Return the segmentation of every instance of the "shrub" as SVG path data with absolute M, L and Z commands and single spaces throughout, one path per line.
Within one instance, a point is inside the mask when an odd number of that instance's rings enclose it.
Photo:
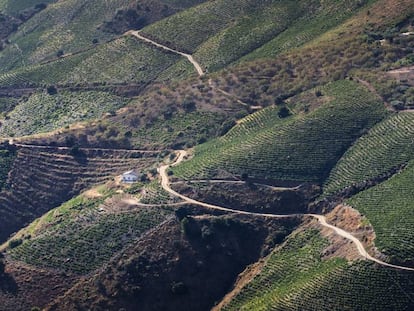
M 42 3 L 37 4 L 35 5 L 35 9 L 39 11 L 46 9 L 47 5 L 48 4 Z
M 196 109 L 196 105 L 194 101 L 191 101 L 187 100 L 182 103 L 182 105 L 183 109 L 187 112 L 190 112 L 195 110 Z
M 171 285 L 171 292 L 176 295 L 182 295 L 186 293 L 187 293 L 187 286 L 182 282 L 173 282 Z
M 18 238 L 20 239 L 11 240 L 9 243 L 9 248 L 12 249 L 17 247 L 22 244 L 23 240 L 22 242 L 22 239 Z
M 285 118 L 289 116 L 291 114 L 288 108 L 284 107 L 282 107 L 279 109 L 278 116 L 281 118 Z
M 53 85 L 51 85 L 47 87 L 47 92 L 49 95 L 53 95 L 57 94 L 57 88 Z
M 81 152 L 78 145 L 73 145 L 75 146 L 72 146 L 70 150 L 70 154 L 75 157 L 75 156 L 79 156 L 81 153 Z

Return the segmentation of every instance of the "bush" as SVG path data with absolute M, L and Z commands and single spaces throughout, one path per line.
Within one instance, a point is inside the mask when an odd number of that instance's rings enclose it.
M 47 92 L 49 95 L 53 95 L 57 94 L 57 88 L 53 85 L 47 87 Z
M 17 247 L 22 244 L 23 240 L 22 242 L 22 239 L 14 239 L 16 240 L 11 240 L 9 243 L 9 248 L 12 249 Z
M 181 221 L 181 232 L 188 238 L 196 238 L 200 237 L 201 233 L 200 227 L 198 225 L 194 220 L 195 219 L 185 216 Z
M 187 112 L 191 112 L 195 110 L 196 109 L 196 105 L 194 101 L 187 100 L 182 103 L 182 108 Z
M 81 152 L 78 145 L 73 145 L 75 146 L 72 146 L 70 150 L 70 154 L 75 157 L 80 155 L 81 153 Z
M 186 218 L 187 217 L 189 213 L 187 209 L 182 207 L 181 207 L 175 211 L 175 214 L 177 218 L 181 221 Z M 181 222 L 182 227 L 183 225 L 183 223 Z
M 203 240 L 207 241 L 211 240 L 214 236 L 215 233 L 213 228 L 210 227 L 206 225 L 204 225 L 201 229 L 201 236 Z
M 182 282 L 173 282 L 171 285 L 171 292 L 176 295 L 182 295 L 186 293 L 187 293 L 187 286 Z
M 401 110 L 404 109 L 404 102 L 403 102 L 399 100 L 395 100 L 391 102 L 392 107 L 397 110 Z
M 284 107 L 282 107 L 279 109 L 278 116 L 281 118 L 285 118 L 289 116 L 291 114 L 288 108 Z

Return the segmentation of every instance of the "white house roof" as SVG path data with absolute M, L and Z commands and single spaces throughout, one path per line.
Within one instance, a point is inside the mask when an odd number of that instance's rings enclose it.
M 138 175 L 134 170 L 130 170 L 130 171 L 125 172 L 121 175 L 133 175 L 138 177 Z

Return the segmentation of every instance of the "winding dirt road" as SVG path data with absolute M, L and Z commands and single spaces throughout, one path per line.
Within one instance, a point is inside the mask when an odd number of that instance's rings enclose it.
M 294 214 L 282 215 L 272 214 L 256 213 L 231 209 L 219 206 L 198 201 L 190 198 L 177 192 L 171 188 L 167 170 L 172 166 L 176 166 L 184 160 L 188 153 L 184 150 L 180 150 L 174 163 L 160 166 L 158 170 L 161 178 L 161 184 L 164 190 L 171 194 L 180 198 L 188 203 L 198 205 L 206 208 L 243 215 L 260 216 L 270 218 L 285 218 L 299 216 L 309 216 L 315 218 L 322 226 L 330 229 L 340 236 L 351 241 L 355 244 L 360 255 L 367 260 L 369 260 L 381 265 L 397 269 L 409 271 L 414 271 L 414 268 L 413 268 L 390 264 L 382 261 L 369 255 L 360 241 L 350 233 L 333 225 L 328 224 L 325 216 L 313 214 Z
M 139 31 L 129 31 L 124 34 L 134 36 L 139 39 L 160 48 L 174 53 L 182 56 L 188 59 L 189 62 L 193 65 L 197 72 L 200 77 L 205 75 L 205 73 L 202 68 L 200 64 L 196 61 L 192 55 L 188 54 L 182 52 L 168 47 L 158 43 L 148 38 L 141 35 Z
M 151 44 L 157 47 L 162 49 L 182 56 L 186 58 L 194 67 L 200 77 L 204 76 L 205 73 L 201 65 L 195 60 L 193 56 L 166 46 L 152 40 L 142 35 L 139 31 L 134 31 L 132 30 L 125 33 L 124 35 L 131 35 L 143 41 Z M 235 100 L 239 104 L 244 106 L 249 107 L 253 110 L 258 110 L 264 108 L 261 106 L 251 106 L 238 98 L 234 95 L 218 87 L 214 86 L 211 78 L 208 81 L 209 86 L 222 94 Z

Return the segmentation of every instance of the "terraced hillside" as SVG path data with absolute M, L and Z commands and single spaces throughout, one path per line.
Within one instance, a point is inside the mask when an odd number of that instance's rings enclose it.
M 407 306 L 412 303 L 414 292 L 414 285 L 412 272 L 401 272 L 360 261 L 349 264 L 343 259 L 336 258 L 332 259 L 324 258 L 323 253 L 324 248 L 329 244 L 327 240 L 321 237 L 317 231 L 309 229 L 295 235 L 291 235 L 281 247 L 275 249 L 271 255 L 267 258 L 263 266 L 250 282 L 244 285 L 236 295 L 218 309 L 223 310 L 409 310 Z
M 402 172 L 397 174 L 388 180 L 378 185 L 360 193 L 348 200 L 347 203 L 357 209 L 364 214 L 373 226 L 376 234 L 375 243 L 379 250 L 388 256 L 394 262 L 413 264 L 414 260 L 414 248 L 412 242 L 414 238 L 413 233 L 414 224 L 413 221 L 414 217 L 413 212 L 414 193 L 412 190 L 412 183 L 414 175 L 414 162 L 410 161 L 408 165 Z
M 196 57 L 208 70 L 213 71 L 219 69 L 262 46 L 267 43 L 266 51 L 273 50 L 273 53 L 256 53 L 259 57 L 275 55 L 275 51 L 280 52 L 300 45 L 310 40 L 321 33 L 338 24 L 364 5 L 366 1 L 348 1 L 344 2 L 330 1 L 321 3 L 317 1 L 298 1 L 294 3 L 290 1 L 224 1 L 218 0 L 204 3 L 160 21 L 143 29 L 144 33 L 149 35 L 159 41 L 187 52 L 194 53 Z M 283 33 L 289 32 L 289 40 Z M 274 48 L 278 45 L 278 49 Z
M 141 0 L 139 1 L 135 0 L 130 2 L 125 8 L 118 10 L 113 19 L 104 23 L 100 28 L 105 32 L 121 34 L 132 29 L 139 29 L 147 25 L 186 9 L 206 1 L 207 0 L 186 0 L 182 1 L 172 0 Z
M 167 54 L 143 43 L 138 41 L 130 36 L 126 36 L 98 46 L 96 48 L 83 52 L 54 60 L 50 62 L 28 66 L 6 73 L 0 76 L 0 82 L 2 86 L 9 86 L 26 84 L 33 85 L 52 84 L 75 85 L 80 83 L 83 85 L 91 85 L 96 84 L 100 85 L 123 84 L 144 84 L 153 80 L 178 60 L 178 56 L 171 54 Z
M 0 78 L 0 84 L 4 86 L 33 84 L 78 83 L 145 83 L 151 80 L 164 70 L 174 63 L 177 57 L 157 50 L 139 43 L 130 37 L 123 38 L 118 28 L 128 30 L 136 28 L 137 19 L 148 19 L 145 23 L 152 22 L 196 4 L 201 1 L 188 1 L 184 3 L 177 3 L 169 1 L 152 2 L 123 0 L 102 3 L 101 1 L 89 2 L 84 5 L 82 0 L 66 0 L 52 3 L 21 26 L 14 35 L 9 38 L 0 56 L 0 61 L 4 73 Z M 32 7 L 28 4 L 18 4 L 5 1 L 2 8 L 6 11 L 24 10 L 23 6 Z M 103 68 L 107 69 L 104 73 Z
M 3 71 L 18 67 L 34 64 L 47 59 L 53 59 L 60 55 L 77 52 L 92 47 L 94 39 L 101 41 L 106 41 L 113 37 L 98 30 L 98 26 L 104 21 L 113 17 L 117 9 L 127 4 L 128 0 L 104 1 L 90 1 L 86 2 L 81 0 L 65 0 L 50 4 L 42 11 L 37 14 L 20 26 L 17 32 L 9 38 L 10 42 L 0 56 L 0 65 Z
M 402 112 L 391 116 L 371 129 L 367 134 L 363 136 L 350 148 L 336 165 L 332 171 L 324 187 L 324 194 L 331 194 L 346 187 L 352 186 L 373 179 L 398 167 L 403 164 L 407 164 L 414 156 L 414 144 L 413 140 L 414 130 L 414 114 Z
M 387 68 L 398 68 L 403 63 L 411 63 L 410 59 L 412 52 L 412 41 L 409 36 L 404 36 L 410 26 L 414 7 L 412 1 L 391 1 L 382 0 L 374 2 L 369 8 L 364 9 L 339 26 L 306 44 L 287 53 L 282 53 L 273 58 L 259 59 L 234 66 L 229 66 L 219 75 L 213 75 L 214 84 L 227 91 L 238 96 L 243 101 L 251 105 L 257 105 L 266 106 L 273 103 L 282 101 L 308 89 L 352 75 L 355 70 L 365 69 L 374 73 Z M 381 38 L 386 38 L 387 44 L 381 44 Z M 401 9 L 408 13 L 404 16 L 400 15 Z M 393 81 L 389 80 L 389 85 L 393 86 Z
M 3 279 L 0 288 L 0 299 L 2 303 L 2 308 L 13 309 L 17 305 L 21 308 L 31 309 L 35 306 L 44 306 L 51 300 L 64 293 L 81 280 L 83 276 L 92 274 L 94 270 L 101 268 L 120 252 L 142 239 L 157 227 L 170 220 L 173 214 L 172 210 L 154 207 L 149 208 L 128 205 L 128 211 L 118 207 L 125 206 L 124 197 L 115 193 L 113 186 L 105 185 L 89 191 L 50 211 L 27 227 L 20 231 L 7 243 L 2 246 L 3 251 L 7 247 L 7 259 L 8 279 Z M 38 292 L 48 293 L 46 297 Z M 54 290 L 48 289 L 52 283 Z
M 40 138 L 36 136 L 23 138 L 24 141 L 36 144 L 46 145 L 50 144 L 65 145 L 68 137 L 73 137 L 78 145 L 85 147 L 98 147 L 111 148 L 115 147 L 160 150 L 167 148 L 174 149 L 193 146 L 214 137 L 220 136 L 231 128 L 237 119 L 248 114 L 249 107 L 240 104 L 236 98 L 222 94 L 217 90 L 198 80 L 192 79 L 185 84 L 166 86 L 154 86 L 136 99 L 131 100 L 129 104 L 115 113 L 102 119 L 86 124 L 81 128 L 59 130 L 58 133 L 51 133 Z
M 51 209 L 63 203 L 91 185 L 102 183 L 125 171 L 135 168 L 139 170 L 150 167 L 156 160 L 157 153 L 143 153 L 131 151 L 113 151 L 109 150 L 85 151 L 74 149 L 62 150 L 42 148 L 31 148 L 23 147 L 18 150 L 6 183 L 0 195 L 1 217 L 1 223 L 0 240 L 4 241 L 11 233 L 19 229 Z
M 314 110 L 304 114 L 300 113 L 281 118 L 277 108 L 272 107 L 249 116 L 225 136 L 196 147 L 194 159 L 177 167 L 172 171 L 179 177 L 190 179 L 204 179 L 217 175 L 218 170 L 224 170 L 231 174 L 241 175 L 246 174 L 251 177 L 273 180 L 282 180 L 305 182 L 320 182 L 324 179 L 343 153 L 360 134 L 382 119 L 386 114 L 383 104 L 377 101 L 369 91 L 351 81 L 341 81 L 327 85 L 321 91 L 327 98 L 327 102 Z
M 51 211 L 34 223 L 21 235 L 24 241 L 21 245 L 11 249 L 8 254 L 12 260 L 20 261 L 38 267 L 56 269 L 75 274 L 86 274 L 99 268 L 118 252 L 132 243 L 148 231 L 166 220 L 173 214 L 171 210 L 153 207 L 147 208 L 143 207 L 127 212 L 106 211 L 100 206 L 110 194 L 105 194 L 95 199 L 87 199 L 81 196 L 71 200 L 60 207 Z M 30 239 L 25 239 L 30 233 Z
M 127 99 L 104 92 L 89 91 L 81 92 L 75 92 L 61 91 L 55 94 L 49 94 L 46 92 L 36 93 L 25 100 L 20 101 L 12 111 L 7 116 L 0 128 L 0 135 L 5 136 L 23 136 L 40 132 L 46 132 L 67 126 L 76 122 L 90 119 L 101 118 L 107 111 L 115 111 L 127 104 Z M 34 115 L 33 111 L 38 111 Z
M 5 144 L 1 146 L 0 153 L 0 188 L 1 190 L 6 183 L 10 169 L 15 159 L 16 153 L 14 146 L 11 146 L 7 144 Z
M 97 309 L 116 310 L 120 306 L 126 309 L 152 310 L 156 308 L 164 310 L 192 310 L 197 309 L 208 310 L 226 290 L 243 266 L 255 259 L 270 240 L 266 239 L 275 230 L 281 230 L 287 234 L 291 229 L 289 222 L 278 221 L 268 222 L 259 219 L 247 221 L 241 217 L 233 216 L 212 217 L 208 216 L 200 218 L 190 216 L 184 221 L 172 220 L 159 227 L 157 231 L 152 232 L 114 258 L 113 262 L 91 278 L 83 279 L 71 290 L 57 299 L 46 309 L 67 310 L 76 307 Z M 101 284 L 99 290 L 94 284 Z M 86 291 L 90 295 L 81 295 Z
M 414 309 L 414 226 L 413 222 L 414 134 L 413 92 L 414 34 L 414 0 L 297 0 L 106 0 L 29 0 L 0 0 L 0 133 L 5 141 L 0 149 L 0 245 L 0 309 L 5 311 L 36 310 L 140 310 L 144 311 L 243 310 L 386 310 L 409 311 Z M 114 176 L 131 169 L 137 170 L 139 182 L 127 185 Z

